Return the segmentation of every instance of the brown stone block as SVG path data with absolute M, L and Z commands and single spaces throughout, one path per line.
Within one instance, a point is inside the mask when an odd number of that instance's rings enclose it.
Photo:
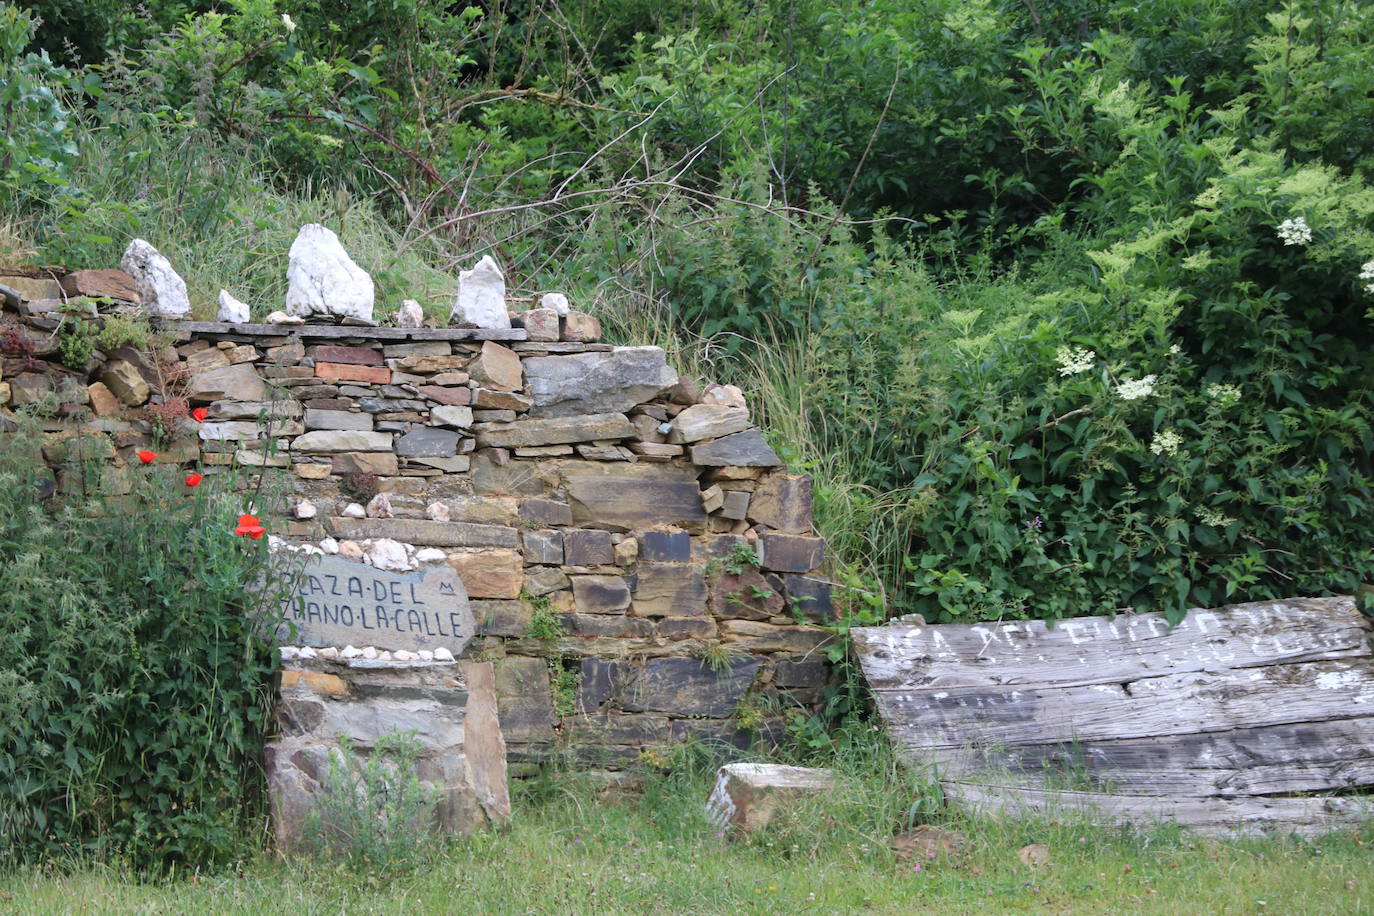
M 562 336 L 564 340 L 576 342 L 597 342 L 601 336 L 601 326 L 598 319 L 586 313 L 571 311 L 564 319 L 563 323 Z
M 523 387 L 523 371 L 519 355 L 508 348 L 491 341 L 486 341 L 478 354 L 472 361 L 468 368 L 470 378 L 480 386 L 496 390 L 515 391 Z
M 753 652 L 785 652 L 791 654 L 803 654 L 811 652 L 830 642 L 834 635 L 818 628 L 781 625 L 745 620 L 724 620 L 720 625 L 722 636 L 727 643 Z
M 821 538 L 784 534 L 770 533 L 762 534 L 760 541 L 760 550 L 763 569 L 779 572 L 804 573 L 819 568 L 824 558 L 825 539 Z
M 445 406 L 466 406 L 471 403 L 472 395 L 471 389 L 467 387 L 450 387 L 435 385 L 421 385 L 416 388 L 423 397 Z
M 696 477 L 690 469 L 661 465 L 585 462 L 569 462 L 561 463 L 561 472 L 571 500 L 574 522 L 622 530 L 674 525 L 689 530 L 703 530 L 706 518 Z
M 707 609 L 707 590 L 702 569 L 698 566 L 642 563 L 639 567 L 635 579 L 633 606 L 635 615 L 646 617 L 690 617 L 705 616 Z
M 585 614 L 611 614 L 618 613 L 629 607 L 631 599 L 630 591 L 624 578 L 619 576 L 597 575 L 577 575 L 571 577 L 576 611 Z
M 375 349 L 363 347 L 321 345 L 308 348 L 306 354 L 319 362 L 379 367 L 384 365 L 382 353 Z
M 594 529 L 568 529 L 563 532 L 564 564 L 572 566 L 590 566 L 609 565 L 614 563 L 614 548 L 610 532 Z
M 391 370 L 384 367 L 352 365 L 344 363 L 316 362 L 314 373 L 315 377 L 378 384 L 389 384 L 391 380 Z
M 715 584 L 712 590 L 712 612 L 721 618 L 766 621 L 783 612 L 784 598 L 757 570 L 747 568 L 737 575 L 723 575 Z
M 476 552 L 451 553 L 448 562 L 457 572 L 471 598 L 490 598 L 511 599 L 519 597 L 523 580 L 523 565 L 520 554 L 516 550 L 500 549 L 489 549 Z
M 568 613 L 559 615 L 560 623 L 566 636 L 575 639 L 612 638 L 647 640 L 654 636 L 653 624 L 649 621 L 617 614 L 590 614 Z
M 795 475 L 774 473 L 761 482 L 749 503 L 747 516 L 750 520 L 781 532 L 792 534 L 804 534 L 812 529 L 812 481 L 808 475 Z
M 374 474 L 381 476 L 395 476 L 399 469 L 397 456 L 390 452 L 350 452 L 330 456 L 332 474 L 340 475 L 350 473 Z
M 282 681 L 281 688 L 284 692 L 302 685 L 316 693 L 338 697 L 343 697 L 349 695 L 347 685 L 343 679 L 335 675 L 311 671 L 301 671 L 286 669 L 281 672 Z
M 60 281 L 62 291 L 69 299 L 84 296 L 93 297 L 106 297 L 141 304 L 141 298 L 131 277 L 120 269 L 103 269 L 101 270 L 80 270 L 69 274 Z

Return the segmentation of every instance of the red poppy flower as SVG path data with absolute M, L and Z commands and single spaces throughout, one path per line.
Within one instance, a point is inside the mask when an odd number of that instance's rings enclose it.
M 259 519 L 249 514 L 243 514 L 239 516 L 239 524 L 234 530 L 234 534 L 238 536 L 247 536 L 254 539 L 260 539 L 265 532 L 265 528 L 261 524 Z
M 153 462 L 158 457 L 157 453 L 150 450 L 141 450 L 135 453 L 140 461 L 145 464 Z
M 191 411 L 191 416 L 198 422 L 203 422 L 207 419 L 208 412 L 206 408 L 200 407 L 202 408 L 197 408 Z
M 193 472 L 187 475 L 185 479 L 185 482 L 188 487 L 195 487 L 204 479 L 202 474 Z

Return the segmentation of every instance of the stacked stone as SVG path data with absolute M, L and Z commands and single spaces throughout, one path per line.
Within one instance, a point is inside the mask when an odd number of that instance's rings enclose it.
M 650 747 L 696 737 L 744 740 L 741 723 L 772 731 L 787 710 L 818 704 L 828 674 L 820 650 L 829 638 L 830 585 L 818 575 L 825 544 L 812 530 L 810 480 L 787 472 L 758 430 L 739 390 L 719 385 L 700 392 L 670 369 L 661 348 L 605 346 L 593 317 L 548 307 L 524 313 L 524 328 L 471 330 L 166 323 L 182 342 L 153 355 L 127 350 L 102 355 L 85 374 L 57 366 L 49 317 L 31 315 L 17 331 L 35 343 L 43 367 L 6 359 L 5 374 L 15 404 L 61 387 L 97 414 L 82 430 L 103 447 L 82 452 L 122 464 L 153 441 L 145 411 L 181 398 L 208 409 L 203 424 L 178 418 L 158 448 L 160 461 L 218 467 L 267 464 L 293 473 L 295 493 L 282 518 L 264 520 L 270 531 L 295 543 L 397 571 L 446 562 L 459 574 L 472 601 L 480 636 L 468 651 L 495 660 L 503 726 L 514 759 L 542 754 L 560 740 L 615 767 Z M 536 611 L 555 619 L 563 635 L 539 640 L 530 635 Z M 574 694 L 555 693 L 549 662 L 581 679 Z

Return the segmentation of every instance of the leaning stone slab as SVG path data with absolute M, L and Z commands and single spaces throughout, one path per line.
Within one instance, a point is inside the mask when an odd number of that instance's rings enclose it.
M 735 827 L 745 831 L 754 831 L 764 828 L 780 808 L 803 798 L 821 796 L 835 788 L 835 776 L 832 770 L 759 763 L 733 763 L 720 768 L 715 785 L 706 803 L 707 816 L 718 828 Z
M 595 352 L 563 356 L 531 357 L 524 362 L 526 376 L 534 402 L 530 412 L 533 417 L 558 417 L 626 411 L 657 396 L 677 382 L 677 375 L 667 366 L 664 351 L 658 347 L 618 347 L 609 352 Z
M 781 466 L 782 462 L 757 429 L 751 429 L 691 447 L 691 459 L 694 464 L 711 467 L 772 467 Z
M 623 413 L 604 413 L 580 416 L 540 419 L 524 419 L 506 423 L 479 423 L 473 427 L 479 446 L 509 448 L 628 438 L 634 435 L 634 427 Z
M 444 647 L 457 656 L 476 632 L 464 585 L 452 567 L 438 566 L 420 572 L 395 573 L 334 557 L 315 555 L 308 559 L 283 610 L 284 619 L 277 629 L 277 640 L 284 645 L 332 646 L 369 645 L 379 649 L 430 650 Z
M 803 573 L 819 568 L 824 556 L 825 540 L 821 538 L 785 534 L 765 533 L 760 538 L 762 568 L 776 572 Z

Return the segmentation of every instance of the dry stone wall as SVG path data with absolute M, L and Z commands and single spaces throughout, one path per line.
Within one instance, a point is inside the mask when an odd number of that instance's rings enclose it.
M 119 466 L 153 443 L 151 420 L 161 414 L 172 433 L 159 443 L 159 460 L 213 472 L 231 466 L 273 466 L 291 475 L 291 498 L 265 526 L 290 543 L 398 572 L 445 563 L 458 573 L 469 598 L 477 630 L 463 657 L 492 661 L 502 729 L 512 759 L 529 761 L 561 747 L 596 766 L 622 766 L 649 750 L 696 737 L 740 742 L 777 728 L 788 709 L 815 707 L 828 677 L 823 652 L 831 589 L 821 573 L 825 544 L 812 529 L 810 480 L 787 471 L 765 441 L 737 389 L 714 385 L 703 391 L 673 371 L 658 348 L 602 345 L 592 316 L 538 308 L 512 329 L 447 329 L 227 324 L 164 320 L 175 343 L 153 353 L 124 348 L 96 355 L 84 370 L 56 363 L 59 317 L 50 302 L 31 291 L 10 295 L 7 334 L 24 340 L 22 357 L 7 349 L 0 395 L 12 407 L 58 392 L 66 403 L 50 434 L 98 439 L 103 457 Z M 71 294 L 102 281 L 87 275 L 70 282 Z M 187 407 L 207 410 L 203 423 L 184 416 Z

